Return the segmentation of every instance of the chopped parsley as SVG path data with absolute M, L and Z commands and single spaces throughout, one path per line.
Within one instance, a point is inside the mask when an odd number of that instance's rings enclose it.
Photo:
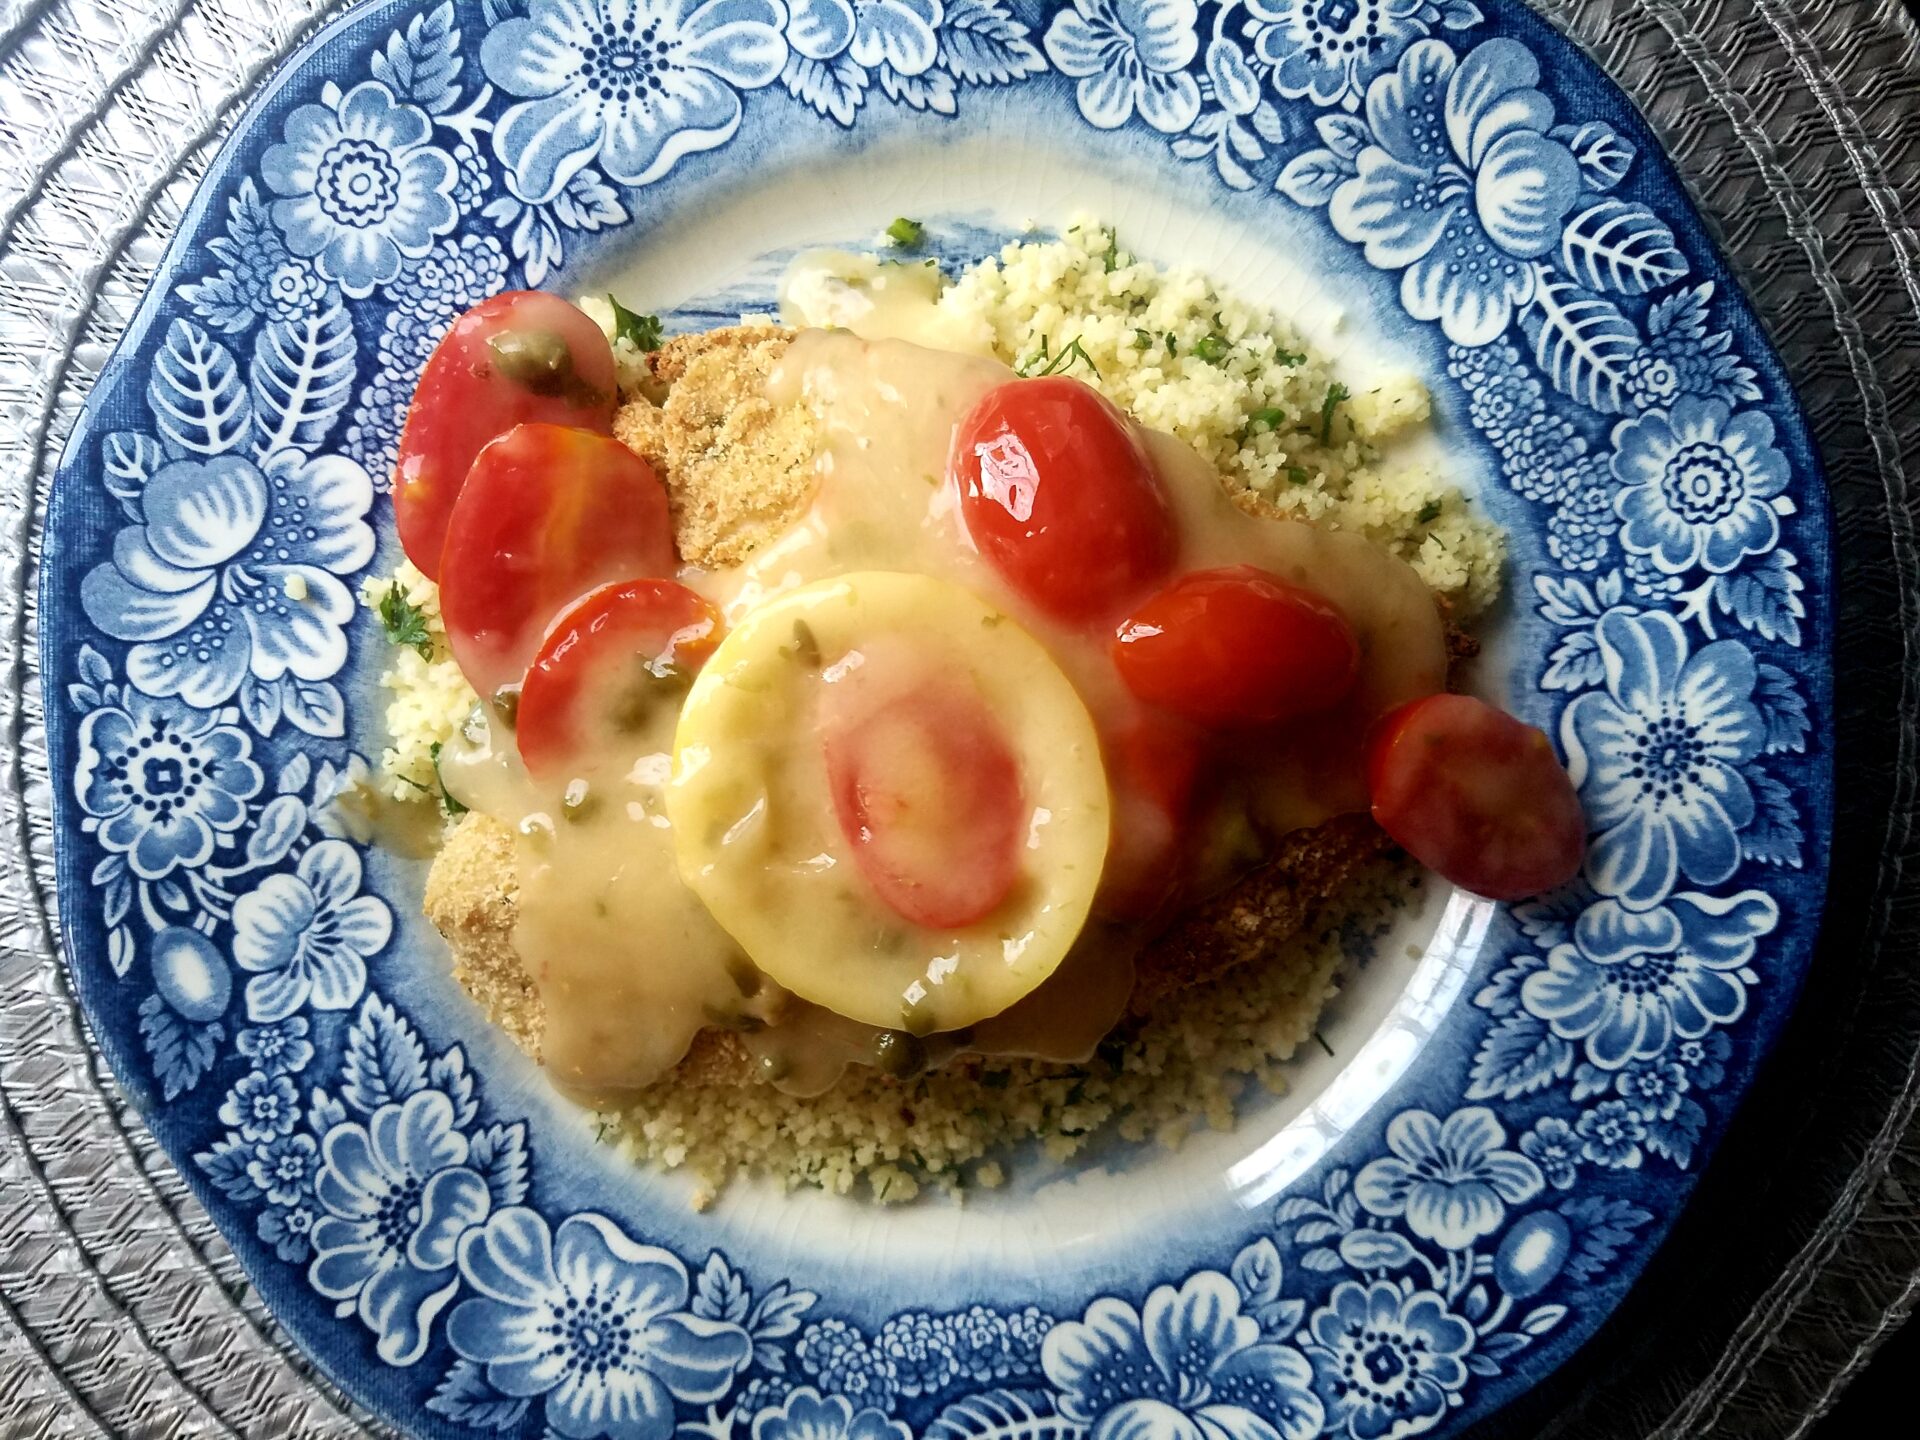
M 1282 349 L 1276 349 L 1274 357 L 1274 363 L 1286 367 L 1298 366 L 1305 363 L 1308 357 L 1304 352 L 1292 352 Z
M 443 744 L 436 740 L 428 747 L 444 813 L 451 818 L 466 814 L 469 808 L 447 793 L 441 773 L 440 760 Z
M 391 584 L 379 600 L 377 611 L 389 643 L 414 649 L 424 661 L 434 660 L 434 645 L 427 623 L 425 612 L 409 600 L 396 581 Z
M 638 313 L 624 307 L 619 300 L 609 293 L 607 297 L 614 313 L 616 341 L 627 341 L 643 354 L 660 349 L 663 339 L 662 324 L 658 316 Z
M 1170 357 L 1177 355 L 1177 349 L 1174 335 L 1170 331 L 1164 336 L 1167 353 Z
M 1278 407 L 1262 407 L 1254 411 L 1249 417 L 1247 429 L 1250 433 L 1256 426 L 1264 426 L 1268 431 L 1277 430 L 1286 419 L 1286 412 Z
M 1304 467 L 1296 465 L 1288 465 L 1285 472 L 1290 483 L 1296 485 L 1302 485 L 1308 483 L 1311 477 L 1309 471 Z
M 1081 337 L 1076 336 L 1057 354 L 1049 355 L 1047 338 L 1043 335 L 1038 350 L 1015 367 L 1017 374 L 1024 378 L 1041 378 L 1065 373 L 1077 363 L 1084 363 L 1097 377 L 1100 373 L 1096 364 L 1083 348 Z
M 1420 525 L 1427 525 L 1439 517 L 1442 511 L 1442 503 L 1438 500 L 1428 500 L 1417 513 L 1415 519 L 1416 523 Z
M 921 222 L 905 217 L 898 217 L 886 228 L 885 235 L 890 245 L 903 249 L 915 247 L 923 243 L 925 236 L 925 227 Z
M 1320 439 L 1323 444 L 1330 443 L 1331 433 L 1336 407 L 1350 398 L 1350 392 L 1346 386 L 1336 382 L 1330 386 L 1322 405 L 1320 415 Z
M 1217 363 L 1226 357 L 1231 348 L 1230 342 L 1223 336 L 1213 332 L 1201 338 L 1193 347 L 1192 354 L 1207 363 Z
M 1117 269 L 1119 259 L 1117 229 L 1111 227 L 1107 233 L 1107 244 L 1102 256 L 1105 273 L 1112 273 Z
M 1135 347 L 1142 350 L 1151 349 L 1155 342 L 1152 334 L 1149 330 L 1142 328 L 1134 329 Z

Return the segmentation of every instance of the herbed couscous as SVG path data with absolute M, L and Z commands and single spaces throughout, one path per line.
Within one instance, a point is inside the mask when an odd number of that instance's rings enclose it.
M 904 1080 L 856 1066 L 825 1095 L 802 1096 L 710 1067 L 686 1067 L 593 1119 L 601 1138 L 637 1161 L 692 1173 L 701 1203 L 731 1178 L 751 1176 L 898 1202 L 929 1186 L 950 1190 L 1001 1184 L 1009 1148 L 1033 1139 L 1054 1159 L 1069 1158 L 1102 1134 L 1175 1145 L 1197 1125 L 1228 1126 L 1248 1086 L 1283 1089 L 1280 1067 L 1311 1034 L 1356 939 L 1385 928 L 1419 873 L 1385 851 L 1367 850 L 1340 872 L 1342 884 L 1279 930 L 1258 963 L 1187 985 L 1120 1027 L 1085 1065 L 973 1056 Z M 1459 622 L 1480 612 L 1497 596 L 1503 539 L 1458 490 L 1425 466 L 1394 462 L 1392 442 L 1428 420 L 1428 394 L 1413 375 L 1350 389 L 1275 313 L 1220 293 L 1195 271 L 1162 271 L 1127 254 L 1109 230 L 1079 222 L 1057 241 L 1020 241 L 958 275 L 937 299 L 943 325 L 1025 374 L 1073 374 L 1146 425 L 1186 441 L 1251 508 L 1357 534 L 1405 561 Z M 651 397 L 622 411 L 615 435 L 662 470 L 683 555 L 691 540 L 723 561 L 763 540 L 760 528 L 716 524 L 709 501 L 675 479 L 719 453 L 714 427 L 786 455 L 795 444 L 782 415 L 756 398 L 770 360 L 747 372 L 756 396 L 745 402 L 739 357 L 779 347 L 753 331 L 719 355 L 682 350 L 666 375 L 650 349 L 659 335 L 610 303 L 587 307 L 609 332 L 624 398 Z M 407 563 L 368 583 L 361 594 L 396 643 L 383 674 L 388 738 L 378 781 L 392 800 L 456 806 L 439 780 L 439 757 L 479 702 L 450 651 L 434 582 Z M 523 1044 L 540 1029 L 524 979 L 486 990 L 469 954 L 456 966 L 464 981 Z M 731 363 L 724 415 L 675 417 L 676 396 L 658 405 L 663 381 Z M 512 880 L 496 876 L 485 902 L 512 916 Z

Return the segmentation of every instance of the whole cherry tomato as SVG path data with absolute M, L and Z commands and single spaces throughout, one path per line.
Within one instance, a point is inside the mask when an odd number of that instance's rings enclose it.
M 1056 619 L 1079 621 L 1109 617 L 1169 572 L 1178 547 L 1175 521 L 1165 488 L 1124 414 L 1086 385 L 1065 376 L 1009 382 L 985 394 L 959 426 L 949 468 L 959 489 L 962 514 L 973 543 L 1006 580 L 1031 601 Z
M 1017 878 L 1023 815 L 1017 761 L 992 710 L 971 687 L 945 677 L 931 676 L 904 687 L 890 686 L 877 698 L 856 687 L 830 686 L 822 717 L 824 749 L 834 812 L 861 871 L 884 903 L 908 921 L 933 929 L 958 928 L 982 919 L 1005 901 Z
M 1586 824 L 1575 787 L 1543 732 L 1476 698 L 1438 693 L 1391 711 L 1376 725 L 1369 744 L 1368 775 L 1374 820 L 1418 861 L 1466 890 L 1497 900 L 1518 899 L 1560 886 L 1578 874 L 1585 850 Z
M 546 422 L 609 433 L 617 399 L 613 353 L 597 323 L 558 296 L 535 291 L 511 291 L 490 298 L 457 318 L 434 350 L 419 378 L 399 444 L 393 491 L 396 527 L 407 558 L 429 578 L 439 579 L 448 519 L 475 458 L 485 444 L 522 422 Z
M 614 581 L 671 573 L 676 563 L 666 493 L 649 465 L 614 439 L 581 429 L 526 423 L 487 445 L 476 458 L 448 522 L 439 602 L 452 653 L 469 681 L 483 697 L 520 680 L 554 619 L 589 590 Z
M 1323 597 L 1249 565 L 1183 574 L 1136 608 L 1120 627 L 1112 648 L 1113 660 L 1132 694 L 1201 725 L 1222 728 L 1271 725 L 1337 705 L 1352 687 L 1360 662 L 1355 635 L 1342 613 Z
M 516 738 L 524 763 L 536 779 L 560 774 L 600 729 L 633 728 L 664 701 L 677 712 L 691 679 L 722 639 L 722 618 L 708 601 L 672 579 L 646 578 L 603 586 L 587 595 L 554 623 L 525 677 L 517 707 Z

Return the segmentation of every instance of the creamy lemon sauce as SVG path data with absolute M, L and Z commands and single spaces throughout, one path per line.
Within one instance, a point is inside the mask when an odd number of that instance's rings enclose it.
M 739 628 L 772 598 L 824 580 L 875 571 L 930 577 L 967 591 L 977 609 L 960 626 L 922 617 L 982 683 L 1021 758 L 1023 795 L 1039 821 L 1023 854 L 1023 889 L 968 935 L 921 934 L 862 887 L 833 821 L 802 678 L 763 705 L 741 690 L 729 706 L 681 727 L 677 704 L 661 704 L 638 726 L 590 738 L 565 784 L 537 785 L 522 769 L 505 721 L 483 713 L 442 757 L 448 793 L 514 828 L 520 887 L 515 942 L 546 1003 L 545 1059 L 559 1085 L 586 1099 L 608 1099 L 640 1088 L 674 1065 L 702 1026 L 736 1028 L 773 1082 L 801 1094 L 827 1089 L 848 1065 L 907 1053 L 916 1069 L 964 1051 L 1084 1059 L 1124 1011 L 1142 931 L 1085 913 L 1085 892 L 1063 870 L 1101 852 L 1086 829 L 1106 816 L 1085 778 L 1094 723 L 1132 709 L 1107 653 L 1108 633 L 1055 623 L 1011 589 L 972 547 L 946 472 L 955 425 L 984 393 L 1014 376 L 999 362 L 901 339 L 957 343 L 931 325 L 936 285 L 890 266 L 832 286 L 820 277 L 845 261 L 828 255 L 798 267 L 786 290 L 855 329 L 802 329 L 767 384 L 775 403 L 807 405 L 821 425 L 818 488 L 810 510 L 781 538 L 735 569 L 681 575 Z M 1174 505 L 1182 541 L 1176 571 L 1252 563 L 1326 596 L 1343 610 L 1360 644 L 1360 679 L 1338 710 L 1296 733 L 1233 740 L 1239 785 L 1219 821 L 1273 836 L 1365 805 L 1357 742 L 1371 718 L 1392 705 L 1442 688 L 1448 658 L 1433 596 L 1407 565 L 1362 538 L 1241 512 L 1206 463 L 1172 436 L 1142 434 Z M 1193 896 L 1229 881 L 1254 855 L 1204 846 L 1218 856 L 1189 886 Z M 732 776 L 753 782 L 721 804 L 700 792 L 722 742 Z M 1000 615 L 1037 646 L 1019 662 L 980 618 Z M 829 660 L 859 649 L 857 636 L 835 632 Z M 1027 943 L 1051 947 L 1046 965 L 1021 967 Z M 748 684 L 777 670 L 746 666 Z M 676 837 L 674 815 L 700 826 Z M 1048 672 L 1067 683 L 1046 699 Z

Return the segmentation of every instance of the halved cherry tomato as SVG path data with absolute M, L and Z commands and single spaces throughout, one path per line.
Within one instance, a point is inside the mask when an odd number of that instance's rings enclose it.
M 990 707 L 969 686 L 944 677 L 933 676 L 877 697 L 856 687 L 830 686 L 822 717 L 826 765 L 835 814 L 861 871 L 885 904 L 914 924 L 941 930 L 968 925 L 988 915 L 1006 899 L 1017 878 L 1023 817 L 1017 762 Z
M 1009 382 L 985 394 L 959 426 L 950 466 L 960 493 L 962 514 L 973 542 L 1007 581 L 1050 615 L 1069 622 L 1109 617 L 1166 574 L 1175 560 L 1177 533 L 1169 498 L 1145 450 L 1121 412 L 1085 384 L 1064 376 Z
M 522 759 L 535 777 L 554 775 L 579 754 L 596 726 L 631 726 L 657 699 L 668 698 L 676 708 L 693 676 L 723 638 L 721 617 L 705 599 L 674 580 L 649 578 L 604 586 L 589 594 L 556 621 L 525 677 L 519 699 L 515 732 Z
M 675 562 L 666 493 L 649 465 L 617 441 L 588 431 L 548 424 L 525 424 L 487 445 L 476 458 L 448 522 L 439 601 L 452 652 L 470 683 L 483 697 L 520 680 L 554 618 L 588 591 L 609 582 L 672 572 Z
M 1183 877 L 1182 858 L 1186 851 L 1205 754 L 1204 738 L 1184 721 L 1143 708 L 1137 713 L 1102 729 L 1102 744 L 1109 784 L 1111 819 L 1110 841 L 1096 904 L 1101 913 L 1127 920 L 1145 919 L 1160 911 L 1174 895 Z
M 1147 600 L 1120 626 L 1111 653 L 1122 678 L 1136 697 L 1203 725 L 1222 728 L 1268 725 L 1327 709 L 1348 694 L 1358 673 L 1359 651 L 1353 631 L 1340 611 L 1324 598 L 1256 568 L 1245 565 L 1184 574 Z
M 545 422 L 609 432 L 617 400 L 613 352 L 596 322 L 559 297 L 537 291 L 513 291 L 494 296 L 457 318 L 427 361 L 418 382 L 399 443 L 393 493 L 396 527 L 406 556 L 429 578 L 439 579 L 448 518 L 475 457 L 484 445 L 521 422 Z
M 1586 824 L 1575 788 L 1543 732 L 1476 698 L 1439 693 L 1390 711 L 1376 726 L 1369 744 L 1368 774 L 1374 820 L 1419 861 L 1468 891 L 1497 900 L 1520 899 L 1564 884 L 1579 871 L 1585 848 Z

